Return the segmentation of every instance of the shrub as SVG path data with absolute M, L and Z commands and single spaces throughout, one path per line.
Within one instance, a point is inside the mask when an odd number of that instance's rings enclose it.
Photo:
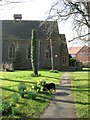
M 25 92 L 22 90 L 20 90 L 19 93 L 22 98 L 24 98 Z
M 46 81 L 44 80 L 40 81 L 38 81 L 37 84 L 36 83 L 33 87 L 32 85 L 32 89 L 33 89 L 38 92 L 40 92 L 40 91 L 42 88 L 46 83 Z
M 71 66 L 75 66 L 76 60 L 75 58 L 70 58 L 69 61 L 69 65 Z
M 26 84 L 24 83 L 20 83 L 18 86 L 19 93 L 22 98 L 24 97 L 26 88 Z
M 6 64 L 3 63 L 2 66 L 2 71 L 6 71 Z
M 27 90 L 26 89 L 26 84 L 24 83 L 20 83 L 18 86 L 18 90 L 21 91 Z
M 43 86 L 45 86 L 46 82 L 45 80 L 41 80 L 43 81 L 40 81 L 36 84 Z
M 41 88 L 41 85 L 36 84 L 35 86 L 34 84 L 34 89 L 36 92 L 40 92 Z
M 32 90 L 27 93 L 28 98 L 33 99 L 33 100 L 36 99 L 37 94 L 35 90 Z
M 18 103 L 20 99 L 19 95 L 17 94 L 13 94 L 12 97 L 12 102 L 14 103 Z
M 20 113 L 20 109 L 17 107 L 12 107 L 12 115 L 19 115 Z
M 5 115 L 8 114 L 9 115 L 9 114 L 12 114 L 12 115 L 19 115 L 20 114 L 20 111 L 16 103 L 15 103 L 19 101 L 19 96 L 17 94 L 13 94 L 13 96 L 12 96 L 12 102 L 11 101 L 7 101 L 5 100 L 2 102 L 1 109 L 0 110 L 4 116 Z M 13 102 L 13 103 L 12 103 Z
M 83 67 L 90 68 L 90 62 L 85 62 L 84 64 L 83 62 Z
M 9 63 L 3 63 L 2 66 L 2 71 L 8 71 L 13 72 L 14 70 L 12 63 L 11 64 Z
M 82 70 L 83 65 L 82 62 L 76 61 L 76 70 Z
M 12 103 L 11 105 L 10 101 L 3 101 L 1 107 L 2 114 L 4 114 L 11 113 L 12 109 Z

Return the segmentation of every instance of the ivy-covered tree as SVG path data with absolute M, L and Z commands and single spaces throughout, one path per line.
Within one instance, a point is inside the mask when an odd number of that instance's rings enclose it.
M 31 60 L 32 68 L 35 76 L 36 75 L 37 77 L 38 73 L 38 51 L 37 47 L 38 49 L 37 44 L 36 36 L 36 32 L 33 28 L 32 32 L 31 41 Z
M 18 50 L 20 49 L 17 49 L 14 56 L 13 61 L 13 68 L 17 70 L 18 69 L 22 69 L 22 56 L 20 51 Z

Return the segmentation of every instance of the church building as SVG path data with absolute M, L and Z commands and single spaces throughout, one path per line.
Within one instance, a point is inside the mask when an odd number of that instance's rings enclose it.
M 17 49 L 18 48 L 21 54 L 22 64 L 20 69 L 32 69 L 31 62 L 31 38 L 32 30 L 35 29 L 36 33 L 36 38 L 38 42 L 38 52 L 37 50 L 38 58 L 38 68 L 41 69 L 51 69 L 51 57 L 53 57 L 53 61 L 54 69 L 57 70 L 64 70 L 68 68 L 69 62 L 69 58 L 68 51 L 67 47 L 66 38 L 64 34 L 59 34 L 58 24 L 57 21 L 30 21 L 18 19 L 19 20 L 16 19 L 12 20 L 0 20 L 0 54 L 1 60 L 0 64 L 4 64 L 6 63 L 11 64 L 13 60 L 15 53 Z M 51 48 L 50 41 L 52 41 L 52 56 L 51 53 Z M 16 17 L 15 15 L 14 17 Z

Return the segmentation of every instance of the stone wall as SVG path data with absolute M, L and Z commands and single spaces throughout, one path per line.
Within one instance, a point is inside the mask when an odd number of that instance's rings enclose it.
M 0 19 L 0 71 L 2 67 L 2 42 L 3 44 L 2 39 L 2 21 Z

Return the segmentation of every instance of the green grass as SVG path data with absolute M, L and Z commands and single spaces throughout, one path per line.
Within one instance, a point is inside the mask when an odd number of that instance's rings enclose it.
M 74 95 L 75 102 L 76 104 L 75 103 L 76 109 L 76 114 L 78 118 L 88 118 L 88 114 L 89 116 L 88 111 L 88 110 L 90 103 L 89 99 L 87 98 L 90 97 L 89 95 L 88 97 L 89 93 L 88 95 L 89 91 L 90 91 L 88 82 L 90 79 L 88 79 L 89 77 L 89 73 L 85 71 L 81 71 L 83 72 L 73 72 L 72 87 L 72 88 Z
M 31 85 L 33 85 L 40 80 L 46 80 L 47 84 L 49 82 L 53 82 L 57 85 L 58 85 L 60 81 L 60 77 L 62 77 L 63 73 L 63 72 L 56 73 L 52 73 L 52 72 L 45 70 L 47 71 L 42 70 L 38 73 L 42 75 L 38 77 L 31 77 L 31 73 L 32 73 L 34 72 L 27 70 L 29 71 L 23 71 L 7 72 L 0 72 L 0 79 L 2 79 L 2 81 L 0 81 L 0 88 L 2 91 L 2 100 L 11 100 L 12 95 L 13 93 L 17 93 L 18 95 L 18 87 L 17 87 L 21 81 L 22 82 L 25 83 L 27 87 L 27 89 L 31 88 Z M 18 104 L 19 108 L 21 112 L 21 116 L 24 115 L 24 116 L 28 116 L 32 118 L 38 118 L 39 116 L 49 104 L 51 99 L 54 96 L 49 93 L 45 94 L 42 90 L 39 94 L 38 92 L 38 98 L 37 96 L 36 100 L 32 100 L 27 98 L 28 97 L 22 98 L 21 98 L 19 103 Z M 4 117 L 8 117 L 10 120 L 10 117 L 21 117 L 19 116 L 14 116 L 10 115 L 8 116 L 2 116 Z

